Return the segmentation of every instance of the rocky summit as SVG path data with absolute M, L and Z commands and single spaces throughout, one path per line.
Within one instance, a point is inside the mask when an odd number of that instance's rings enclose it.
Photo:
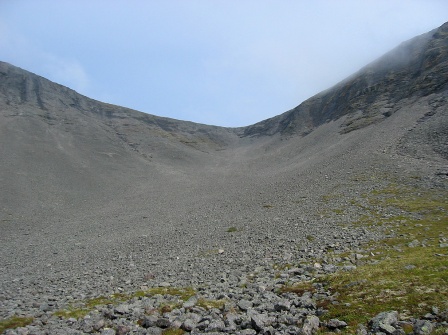
M 6 63 L 0 62 L 0 266 L 0 332 L 4 334 L 278 334 L 350 333 L 365 334 L 447 334 L 448 325 L 448 22 L 441 27 L 405 42 L 341 82 L 287 112 L 247 127 L 232 128 L 204 125 L 155 116 L 90 99 L 70 89 Z

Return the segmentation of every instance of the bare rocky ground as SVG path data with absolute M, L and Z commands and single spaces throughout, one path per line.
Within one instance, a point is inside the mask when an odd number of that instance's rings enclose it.
M 386 236 L 385 227 L 370 227 L 354 224 L 365 213 L 351 201 L 363 201 L 363 195 L 394 182 L 426 189 L 448 189 L 447 91 L 438 87 L 433 93 L 403 98 L 384 107 L 387 90 L 375 100 L 387 116 L 377 115 L 374 108 L 364 113 L 341 114 L 295 133 L 286 128 L 272 133 L 266 127 L 282 128 L 285 122 L 296 122 L 291 114 L 242 129 L 227 129 L 148 117 L 114 106 L 107 106 L 76 95 L 71 90 L 19 73 L 12 82 L 2 88 L 0 136 L 2 146 L 1 175 L 1 229 L 0 318 L 32 317 L 34 321 L 23 327 L 5 330 L 5 334 L 176 334 L 183 332 L 194 334 L 312 334 L 318 331 L 341 332 L 348 325 L 340 320 L 321 321 L 326 309 L 316 303 L 323 297 L 337 304 L 338 296 L 317 282 L 300 294 L 281 290 L 286 286 L 313 280 L 336 271 L 353 271 L 360 257 L 369 257 L 364 243 L 382 239 Z M 414 334 L 447 333 L 447 312 L 436 308 L 423 319 L 402 320 L 395 311 L 384 311 L 358 330 L 360 334 L 406 334 L 406 322 L 411 324 Z M 329 251 L 351 255 L 342 263 L 330 257 Z M 0 73 L 6 76 L 12 70 L 3 64 Z M 330 103 L 338 95 L 330 91 Z

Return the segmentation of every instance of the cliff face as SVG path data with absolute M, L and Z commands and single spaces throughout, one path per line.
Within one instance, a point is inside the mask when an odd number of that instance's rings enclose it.
M 260 136 L 280 133 L 285 136 L 298 135 L 305 135 L 321 124 L 347 116 L 340 132 L 345 133 L 379 122 L 392 115 L 399 107 L 400 102 L 406 99 L 415 100 L 428 95 L 446 92 L 448 85 L 448 22 L 441 27 L 403 43 L 396 48 L 362 69 L 355 74 L 331 88 L 307 100 L 292 110 L 275 117 L 245 128 L 243 132 L 244 136 Z
M 212 151 L 225 147 L 237 138 L 233 130 L 225 128 L 205 125 L 150 115 L 126 108 L 97 101 L 84 96 L 68 88 L 50 81 L 44 78 L 0 61 L 0 112 L 9 117 L 28 117 L 37 118 L 54 128 L 63 126 L 66 130 L 70 130 L 70 125 L 74 125 L 84 120 L 94 120 L 99 123 L 109 131 L 109 135 L 119 138 L 123 144 L 140 153 L 144 156 L 152 155 L 150 147 L 156 152 L 158 150 L 157 143 L 165 150 L 174 151 L 189 149 L 196 151 Z

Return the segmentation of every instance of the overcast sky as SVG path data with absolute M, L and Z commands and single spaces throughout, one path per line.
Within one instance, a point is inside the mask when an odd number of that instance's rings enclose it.
M 351 0 L 152 0 L 122 0 L 0 0 L 0 59 L 45 77 L 95 99 L 132 108 L 146 113 L 220 126 L 245 126 L 285 112 L 315 94 L 335 84 L 405 40 L 438 27 L 448 19 L 448 1 L 444 0 Z

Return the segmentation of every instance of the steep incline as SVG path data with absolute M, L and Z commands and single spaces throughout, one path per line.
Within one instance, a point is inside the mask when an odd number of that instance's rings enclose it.
M 338 142 L 342 135 L 384 121 L 400 111 L 400 117 L 416 117 L 418 121 L 410 125 L 410 131 L 398 139 L 397 149 L 400 153 L 421 158 L 448 157 L 447 102 L 448 68 L 448 22 L 439 28 L 404 43 L 332 88 L 309 99 L 290 111 L 247 127 L 231 129 L 159 117 L 89 99 L 70 89 L 8 64 L 0 62 L 0 133 L 1 153 L 0 168 L 2 215 L 27 209 L 32 213 L 66 213 L 84 208 L 81 204 L 99 205 L 125 198 L 137 188 L 159 190 L 176 178 L 183 180 L 192 179 L 195 174 L 201 181 L 208 170 L 226 175 L 242 175 L 294 169 L 295 164 L 304 160 L 304 152 L 314 153 L 323 148 L 320 144 Z M 319 143 L 301 140 L 322 125 L 337 120 L 339 129 L 325 137 L 316 134 L 313 138 L 320 138 Z M 411 114 L 405 110 L 419 110 L 422 114 Z
M 3 188 L 0 194 L 1 216 L 26 212 L 30 215 L 70 215 L 123 198 L 143 184 L 149 184 L 148 189 L 163 189 L 166 182 L 174 182 L 177 174 L 196 169 L 213 161 L 216 153 L 232 145 L 239 138 L 233 130 L 154 116 L 121 107 L 99 102 L 81 95 L 70 89 L 6 63 L 0 63 L 0 180 Z
M 2 115 L 8 115 L 8 117 L 37 117 L 49 126 L 59 126 L 63 124 L 66 130 L 71 130 L 70 125 L 77 120 L 97 120 L 109 128 L 110 135 L 116 136 L 122 140 L 124 145 L 128 146 L 133 150 L 149 155 L 153 151 L 157 153 L 159 149 L 168 155 L 191 148 L 200 151 L 216 150 L 226 146 L 232 142 L 236 136 L 232 130 L 224 128 L 197 124 L 192 122 L 176 120 L 147 114 L 126 108 L 96 101 L 81 95 L 70 89 L 6 63 L 0 61 L 0 104 Z M 146 148 L 149 144 L 152 148 Z M 148 136 L 149 140 L 145 141 Z
M 440 27 L 406 42 L 365 67 L 350 77 L 331 88 L 309 99 L 297 107 L 280 115 L 248 127 L 243 130 L 244 136 L 261 136 L 279 133 L 285 136 L 303 135 L 307 134 L 323 123 L 336 120 L 344 116 L 349 116 L 341 127 L 341 132 L 347 132 L 365 127 L 371 124 L 382 121 L 399 109 L 399 103 L 406 99 L 416 100 L 429 95 L 447 92 L 448 82 L 448 22 Z

